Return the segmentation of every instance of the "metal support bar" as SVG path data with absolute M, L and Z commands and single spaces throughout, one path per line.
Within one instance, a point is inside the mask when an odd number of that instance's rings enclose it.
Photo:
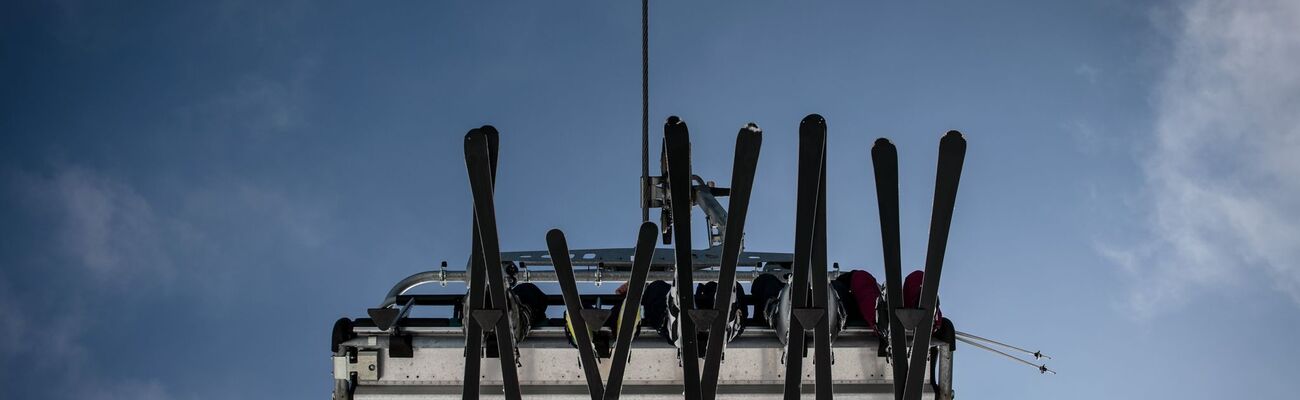
M 595 282 L 598 274 L 603 283 L 627 281 L 632 275 L 631 271 L 601 270 L 590 269 L 588 270 L 575 270 L 574 274 L 577 281 L 582 282 Z M 519 283 L 534 282 L 557 282 L 556 272 L 552 270 L 530 270 L 527 276 L 517 276 Z M 698 270 L 693 274 L 698 280 L 707 281 L 717 281 L 720 273 L 716 270 Z M 672 271 L 653 271 L 648 274 L 649 281 L 659 280 L 671 281 L 674 276 Z M 464 271 L 446 271 L 446 282 L 465 282 L 468 274 Z M 762 270 L 755 269 L 747 271 L 738 271 L 741 278 L 748 274 L 751 280 L 764 273 L 769 273 Z M 777 270 L 770 273 L 782 275 L 786 270 Z

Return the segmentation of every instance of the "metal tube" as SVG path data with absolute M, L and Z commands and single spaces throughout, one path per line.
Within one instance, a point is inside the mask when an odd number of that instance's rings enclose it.
M 379 307 L 383 308 L 395 304 L 397 297 L 417 286 L 429 283 L 454 282 L 465 282 L 468 277 L 467 271 L 427 271 L 412 275 L 398 282 L 389 292 Z M 609 281 L 620 285 L 631 278 L 631 271 L 585 269 L 574 271 L 575 279 L 579 282 L 595 283 L 599 285 Z M 527 274 L 521 273 L 516 276 L 520 283 L 529 282 L 557 282 L 555 271 L 551 270 L 528 270 Z M 692 274 L 698 281 L 717 281 L 719 277 L 719 270 L 697 270 Z M 647 281 L 663 280 L 671 282 L 674 277 L 673 271 L 649 271 Z M 760 269 L 751 269 L 747 271 L 738 271 L 738 278 L 747 277 L 751 280 L 767 272 Z
M 621 283 L 631 278 L 631 271 L 589 269 L 589 270 L 574 270 L 575 279 L 580 282 L 599 283 Z M 516 276 L 520 283 L 531 282 L 558 282 L 555 270 L 530 270 L 526 276 L 522 272 Z M 697 270 L 692 274 L 695 278 L 705 281 L 716 281 L 719 275 L 719 271 L 713 270 Z M 647 276 L 649 281 L 659 280 L 670 281 L 674 276 L 672 271 L 650 271 Z M 448 282 L 464 282 L 467 275 L 465 271 L 446 271 L 446 278 Z M 753 270 L 751 274 L 755 277 L 764 272 L 759 270 Z M 437 273 L 432 273 L 433 280 L 431 282 L 437 282 Z M 414 276 L 422 276 L 429 273 L 422 273 Z M 419 284 L 430 283 L 428 280 Z

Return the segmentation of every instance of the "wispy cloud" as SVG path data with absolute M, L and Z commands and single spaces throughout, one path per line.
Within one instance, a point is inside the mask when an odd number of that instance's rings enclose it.
M 1098 68 L 1088 64 L 1080 64 L 1072 71 L 1086 80 L 1091 84 L 1096 84 L 1101 74 L 1101 70 Z
M 1140 284 L 1133 287 L 1126 304 L 1143 316 L 1184 302 L 1192 295 L 1212 286 L 1244 279 L 1268 282 L 1300 304 L 1300 156 L 1300 74 L 1295 73 L 1300 57 L 1300 2 L 1285 0 L 1249 1 L 1201 0 L 1184 6 L 1173 36 L 1172 60 L 1154 97 L 1156 113 L 1151 151 L 1143 156 L 1148 192 L 1144 194 L 1150 238 L 1139 246 L 1106 246 L 1101 252 L 1124 267 Z
M 83 387 L 77 395 L 79 399 L 98 400 L 113 400 L 122 399 L 145 400 L 165 400 L 174 398 L 161 383 L 154 381 L 122 381 L 100 386 Z
M 44 314 L 33 312 L 14 294 L 16 288 L 0 275 L 0 333 L 11 340 L 0 341 L 0 374 L 11 377 L 18 376 L 13 369 L 22 368 L 27 372 L 40 371 L 58 376 L 56 380 L 40 391 L 45 398 L 106 399 L 134 399 L 157 400 L 174 398 L 162 383 L 155 381 L 144 381 L 133 379 L 109 379 L 96 370 L 93 365 L 91 353 L 82 342 L 87 316 L 73 308 L 60 313 Z
M 130 187 L 120 182 L 88 170 L 77 168 L 64 168 L 50 181 L 54 205 L 62 210 L 61 245 L 87 269 L 102 275 L 125 275 L 127 268 L 141 269 L 147 272 L 170 274 L 172 266 L 160 243 L 163 227 L 150 204 Z
M 107 175 L 76 166 L 62 166 L 47 174 L 16 173 L 9 176 L 31 212 L 49 217 L 45 222 L 53 234 L 48 251 L 59 256 L 71 268 L 66 272 L 95 278 L 102 282 L 125 283 L 143 275 L 166 279 L 173 275 L 173 264 L 164 244 L 164 238 L 176 236 L 178 226 L 155 212 L 154 206 L 131 186 Z
M 0 271 L 0 336 L 24 340 L 0 341 L 0 376 L 20 360 L 26 369 L 51 373 L 49 398 L 114 399 L 164 399 L 173 397 L 168 385 L 143 377 L 121 377 L 103 369 L 102 350 L 89 346 L 94 327 L 113 325 L 103 311 L 120 309 L 90 302 L 105 298 L 131 298 L 144 302 L 175 301 L 175 284 L 187 284 L 186 290 L 208 292 L 197 297 L 220 308 L 230 296 L 222 296 L 242 283 L 239 273 L 273 264 L 252 264 L 256 257 L 287 249 L 315 249 L 331 239 L 328 209 L 311 199 L 239 179 L 199 182 L 181 189 L 182 194 L 173 198 L 150 195 L 124 177 L 76 166 L 58 166 L 48 173 L 10 173 L 2 192 L 17 194 L 19 208 L 39 227 L 43 244 L 28 250 L 34 257 L 9 259 Z M 21 282 L 50 282 L 57 290 L 46 287 L 23 287 Z M 210 304 L 193 304 L 196 310 Z M 218 275 L 237 277 L 222 280 Z

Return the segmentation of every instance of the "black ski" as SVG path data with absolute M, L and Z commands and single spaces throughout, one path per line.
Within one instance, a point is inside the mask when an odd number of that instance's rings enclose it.
M 594 400 L 599 400 L 603 398 L 604 388 L 597 363 L 597 356 L 589 332 L 590 326 L 586 322 L 583 312 L 584 308 L 577 287 L 566 239 L 562 231 L 558 229 L 552 229 L 547 233 L 546 240 L 566 308 L 572 334 L 580 355 L 580 361 L 587 383 L 590 396 Z
M 476 226 L 492 304 L 492 308 L 474 309 L 469 316 L 480 328 L 495 331 L 501 365 L 505 399 L 516 400 L 521 398 L 516 364 L 513 332 L 510 319 L 506 315 L 509 307 L 506 283 L 501 265 L 493 196 L 493 173 L 489 134 L 481 130 L 469 132 L 465 139 L 465 156 L 474 203 Z
M 479 399 L 480 379 L 480 365 L 483 336 L 483 330 L 472 321 L 465 325 L 466 334 L 465 367 L 463 385 L 463 399 Z M 484 260 L 480 243 L 477 217 L 473 217 L 470 273 L 468 284 L 469 307 L 463 311 L 466 316 L 471 316 L 473 310 L 478 310 L 484 308 L 484 290 L 486 289 Z M 499 139 L 497 130 L 491 126 L 483 127 L 471 130 L 467 135 L 474 135 L 477 131 L 487 136 L 491 172 L 493 184 L 495 180 Z
M 943 137 L 940 144 L 934 200 L 921 297 L 918 305 L 924 318 L 916 327 L 904 394 L 905 400 L 917 400 L 921 398 L 926 360 L 933 329 L 938 290 L 953 211 L 966 149 L 966 143 L 961 133 L 956 131 L 949 131 Z
M 719 371 L 726 340 L 726 329 L 733 300 L 734 287 L 736 283 L 736 267 L 742 247 L 744 226 L 763 134 L 757 125 L 750 123 L 738 132 L 728 206 L 728 220 L 725 227 L 718 285 L 710 324 L 706 357 L 702 380 L 702 396 L 706 399 L 716 398 Z
M 817 321 L 825 317 L 812 308 L 808 303 L 809 271 L 813 251 L 821 181 L 825 152 L 825 129 L 821 117 L 814 114 L 807 117 L 800 123 L 798 173 L 794 253 L 792 266 L 791 289 L 791 311 L 787 341 L 784 398 L 788 400 L 800 399 L 801 394 L 803 357 L 807 349 L 805 338 L 807 333 L 805 327 L 815 327 Z M 814 128 L 821 121 L 821 129 Z
M 833 311 L 828 306 L 829 299 L 827 274 L 828 260 L 827 252 L 826 203 L 827 196 L 826 191 L 826 125 L 824 119 L 817 115 L 809 115 L 801 125 L 801 129 L 809 129 L 822 138 L 822 153 L 818 191 L 818 195 L 811 263 L 812 307 L 816 310 L 821 310 L 822 317 L 814 324 L 814 342 L 815 348 L 814 357 L 816 398 L 822 400 L 833 399 L 831 338 L 829 313 Z
M 692 320 L 690 311 L 694 309 L 693 292 L 694 287 L 691 244 L 690 217 L 692 200 L 691 185 L 690 141 L 687 125 L 678 117 L 670 116 L 665 124 L 664 140 L 668 167 L 668 177 L 671 211 L 675 244 L 675 285 L 679 304 L 678 331 L 681 344 L 679 351 L 683 372 L 684 400 L 700 400 L 700 387 L 698 360 L 696 324 Z
M 588 329 L 602 324 L 588 324 L 575 279 L 568 245 L 563 232 L 558 229 L 553 229 L 546 234 L 548 247 L 561 289 L 575 341 L 578 345 L 582 365 L 592 399 L 617 399 L 620 394 L 623 375 L 630 352 L 630 345 L 635 333 L 640 304 L 653 254 L 658 228 L 654 223 L 646 222 L 641 225 L 635 250 L 632 276 L 628 283 L 628 291 L 623 303 L 617 326 L 617 339 L 607 386 L 601 380 L 597 356 Z
M 872 157 L 879 211 L 887 294 L 889 342 L 893 367 L 895 400 L 902 400 L 908 370 L 906 349 L 907 339 L 905 329 L 896 315 L 896 310 L 903 307 L 899 214 L 899 194 L 897 149 L 888 139 L 880 138 L 875 141 L 872 150 Z
M 639 230 L 633 259 L 632 276 L 628 284 L 628 290 L 617 321 L 617 337 L 610 371 L 604 393 L 605 400 L 615 400 L 620 397 L 624 372 L 630 357 L 631 343 L 636 334 L 641 302 L 654 251 L 659 229 L 654 223 L 646 221 L 642 224 Z

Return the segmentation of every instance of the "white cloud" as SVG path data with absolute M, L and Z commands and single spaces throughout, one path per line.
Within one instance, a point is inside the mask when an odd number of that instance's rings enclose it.
M 313 248 L 321 246 L 330 237 L 328 209 L 313 198 L 303 198 L 241 179 L 221 180 L 185 188 L 182 195 L 168 207 L 158 209 L 159 199 L 148 199 L 126 182 L 111 175 L 75 166 L 57 167 L 49 177 L 20 173 L 17 181 L 34 211 L 47 216 L 54 233 L 50 251 L 69 262 L 73 273 L 84 274 L 112 283 L 163 283 L 195 266 L 201 260 L 190 260 L 182 267 L 173 260 L 179 256 L 192 257 L 214 247 L 249 246 L 250 242 Z
M 0 375 L 22 362 L 22 369 L 55 373 L 49 398 L 108 399 L 170 399 L 168 385 L 142 377 L 117 377 L 114 373 L 98 370 L 105 362 L 101 350 L 88 346 L 93 327 L 113 324 L 105 319 L 117 318 L 103 312 L 117 307 L 89 303 L 112 297 L 114 305 L 126 297 L 141 301 L 175 301 L 173 283 L 203 283 L 184 287 L 190 291 L 208 291 L 211 295 L 197 296 L 208 303 L 191 305 L 197 309 L 224 301 L 232 286 L 244 284 L 240 279 L 219 279 L 266 265 L 249 263 L 260 255 L 277 254 L 287 248 L 316 248 L 329 242 L 328 214 L 315 198 L 300 199 L 281 190 L 234 179 L 192 183 L 171 198 L 140 191 L 129 179 L 76 166 L 59 166 L 48 174 L 14 173 L 8 176 L 23 212 L 33 217 L 34 232 L 48 243 L 28 250 L 32 256 L 0 268 L 0 336 L 25 339 L 0 341 Z M 21 286 L 19 282 L 50 281 L 59 291 Z
M 139 381 L 124 381 L 107 383 L 97 386 L 83 387 L 76 397 L 80 399 L 95 400 L 164 400 L 173 398 L 161 383 L 154 381 L 143 382 Z
M 88 316 L 74 307 L 62 309 L 60 313 L 48 314 L 26 310 L 20 298 L 13 295 L 15 287 L 0 275 L 0 335 L 10 339 L 0 341 L 0 373 L 10 377 L 12 369 L 20 368 L 58 374 L 58 384 L 43 389 L 43 394 L 49 398 L 158 400 L 172 398 L 163 384 L 155 381 L 142 381 L 131 379 L 109 379 L 96 371 L 90 364 L 91 354 L 79 339 L 86 333 L 85 324 Z
M 1295 72 L 1300 60 L 1300 3 L 1293 0 L 1237 1 L 1204 0 L 1191 3 L 1181 10 L 1181 21 L 1173 35 L 1173 58 L 1154 97 L 1156 114 L 1152 149 L 1143 159 L 1148 191 L 1145 196 L 1151 240 L 1135 247 L 1104 247 L 1101 252 L 1124 267 L 1137 281 L 1126 304 L 1144 315 L 1185 301 L 1191 293 L 1223 283 L 1240 283 L 1242 279 L 1265 281 L 1300 304 L 1300 156 L 1300 75 Z
M 175 226 L 157 214 L 152 204 L 128 184 L 101 173 L 78 167 L 59 167 L 49 176 L 18 174 L 15 180 L 33 210 L 50 217 L 46 221 L 53 230 L 51 250 L 74 266 L 71 273 L 92 276 L 102 281 L 125 282 L 144 275 L 166 279 L 173 274 L 173 263 L 167 253 L 164 240 L 174 235 Z
M 1074 69 L 1074 73 L 1080 76 L 1086 80 L 1091 84 L 1095 84 L 1097 83 L 1102 71 L 1098 68 L 1088 64 L 1080 64 Z

